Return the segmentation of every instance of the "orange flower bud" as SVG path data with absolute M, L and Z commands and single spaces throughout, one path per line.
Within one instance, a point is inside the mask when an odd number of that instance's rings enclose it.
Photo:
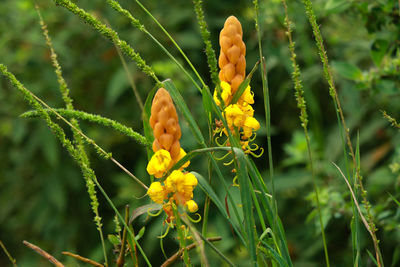
M 223 28 L 220 33 L 220 47 L 221 47 L 219 59 L 219 65 L 220 69 L 219 77 L 221 81 L 224 81 L 230 84 L 232 88 L 232 95 L 235 93 L 239 86 L 243 81 L 245 77 L 246 63 L 245 57 L 246 51 L 246 47 L 242 39 L 243 34 L 241 25 L 237 18 L 233 16 L 229 16 L 226 21 Z
M 167 90 L 163 88 L 160 88 L 155 95 L 152 103 L 150 121 L 150 125 L 153 130 L 153 132 L 155 139 L 152 147 L 154 152 L 163 149 L 169 152 L 172 159 L 175 163 L 179 158 L 181 148 L 179 140 L 181 136 L 181 130 L 179 125 L 178 116 L 173 102 Z

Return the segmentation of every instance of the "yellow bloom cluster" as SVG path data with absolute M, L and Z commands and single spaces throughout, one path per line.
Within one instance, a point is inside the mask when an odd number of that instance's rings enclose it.
M 235 104 L 230 104 L 230 100 L 233 96 L 231 93 L 231 87 L 228 82 L 222 81 L 221 84 L 222 91 L 221 93 L 221 97 L 224 102 L 225 106 L 224 112 L 226 120 L 231 132 L 236 135 L 236 128 L 240 134 L 242 145 L 246 146 L 245 152 L 250 152 L 247 140 L 250 139 L 254 131 L 258 130 L 260 126 L 259 122 L 254 118 L 254 110 L 251 105 L 254 103 L 254 96 L 249 85 Z M 218 98 L 216 91 L 214 91 L 214 95 L 213 97 L 216 103 L 221 106 L 221 104 Z M 226 129 L 222 130 L 227 134 Z
M 147 166 L 147 172 L 157 178 L 161 178 L 165 176 L 172 167 L 175 164 L 186 155 L 185 151 L 181 148 L 179 140 L 181 135 L 177 114 L 172 100 L 167 90 L 160 88 L 157 92 L 153 100 L 151 111 L 150 123 L 155 137 L 153 144 L 153 149 L 154 153 Z M 198 208 L 197 204 L 193 199 L 193 191 L 196 186 L 198 181 L 194 175 L 183 170 L 190 165 L 190 161 L 188 161 L 178 170 L 172 171 L 164 181 L 157 181 L 152 183 L 148 189 L 147 193 L 150 198 L 155 202 L 163 205 L 163 209 L 167 215 L 167 222 L 172 222 L 174 218 L 172 208 L 172 203 L 185 206 L 189 212 L 196 212 Z
M 190 212 L 195 212 L 198 208 L 196 202 L 192 200 L 193 196 L 193 191 L 196 186 L 198 181 L 194 175 L 190 173 L 181 171 L 183 168 L 188 166 L 190 162 L 188 162 L 179 170 L 175 170 L 167 177 L 163 183 L 157 181 L 151 184 L 147 192 L 150 198 L 155 202 L 161 204 L 168 204 L 169 201 L 174 201 L 176 204 L 185 205 Z M 171 166 L 172 161 L 168 151 L 164 150 L 159 150 L 152 157 L 147 167 L 148 174 L 154 174 L 156 178 L 161 178 L 168 170 Z M 186 154 L 182 148 L 181 153 L 182 157 Z
M 149 162 L 147 166 L 147 171 L 150 175 L 154 175 L 156 178 L 160 178 L 164 176 L 166 173 L 172 166 L 186 155 L 186 152 L 181 148 L 180 147 L 180 152 L 176 160 L 174 162 L 172 159 L 169 152 L 166 150 L 162 149 L 155 152 Z M 189 166 L 190 162 L 191 161 L 187 161 L 180 169 L 182 170 L 188 166 Z
M 242 147 L 246 153 L 250 153 L 259 147 L 250 148 L 249 143 L 254 132 L 260 128 L 260 124 L 254 117 L 254 111 L 251 104 L 254 104 L 254 95 L 249 85 L 244 91 L 236 103 L 231 103 L 234 95 L 239 88 L 245 77 L 246 62 L 245 57 L 246 51 L 246 47 L 242 39 L 243 35 L 241 24 L 235 16 L 229 16 L 226 21 L 223 28 L 220 33 L 220 49 L 219 64 L 220 70 L 219 77 L 221 81 L 220 85 L 222 90 L 219 97 L 216 89 L 214 92 L 213 98 L 217 105 L 224 109 L 223 112 L 230 130 L 234 134 L 239 133 Z M 216 132 L 224 132 L 227 136 L 227 130 L 220 125 L 216 128 Z

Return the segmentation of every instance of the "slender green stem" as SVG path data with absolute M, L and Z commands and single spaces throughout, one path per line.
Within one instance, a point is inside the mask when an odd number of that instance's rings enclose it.
M 137 102 L 142 113 L 143 113 L 144 107 L 143 101 L 138 91 L 136 86 L 132 75 L 127 65 L 126 61 L 123 56 L 119 48 L 115 44 L 115 47 L 117 51 L 122 64 L 126 74 L 128 80 L 130 84 L 134 94 Z
M 309 160 L 310 167 L 312 174 L 313 185 L 316 199 L 317 209 L 319 219 L 320 227 L 324 249 L 326 265 L 328 267 L 330 266 L 329 259 L 327 244 L 325 235 L 324 224 L 323 224 L 321 208 L 319 197 L 319 192 L 316 179 L 315 171 L 313 165 L 313 160 L 311 147 L 310 142 L 310 138 L 308 132 L 307 126 L 308 122 L 308 116 L 306 106 L 306 102 L 303 96 L 304 92 L 301 80 L 301 72 L 296 60 L 295 45 L 292 39 L 292 35 L 291 22 L 289 19 L 286 1 L 282 0 L 283 5 L 285 13 L 285 22 L 287 30 L 286 33 L 288 37 L 289 45 L 289 49 L 291 54 L 291 58 L 293 69 L 292 77 L 294 85 L 296 99 L 297 101 L 297 105 L 300 111 L 300 117 L 301 125 L 303 128 L 306 140 Z
M 77 110 L 57 109 L 53 109 L 59 114 L 66 118 L 72 118 L 76 119 L 89 121 L 95 123 L 111 128 L 133 139 L 139 143 L 146 146 L 151 147 L 151 143 L 143 136 L 135 131 L 131 128 L 126 126 L 111 119 L 103 117 L 99 115 L 96 115 Z M 39 113 L 36 111 L 29 111 L 22 114 L 21 116 L 25 118 L 38 117 Z M 56 115 L 50 112 L 49 115 Z
M 127 230 L 131 237 L 131 238 L 134 242 L 141 253 L 144 259 L 148 266 L 152 266 L 143 250 L 136 239 L 135 240 L 135 236 L 133 232 L 126 223 L 125 224 L 124 218 L 118 211 L 118 210 L 115 206 L 112 201 L 104 190 L 101 186 L 97 180 L 98 179 L 93 178 L 93 181 L 99 189 L 100 191 L 106 199 L 106 200 L 114 211 L 124 226 Z
M 180 249 L 182 250 L 183 258 L 186 267 L 187 266 L 191 266 L 189 259 L 188 250 L 187 252 L 186 245 L 186 240 L 185 227 L 181 222 L 181 215 L 179 214 L 178 207 L 174 204 L 172 204 L 172 208 L 174 213 L 176 225 L 176 227 L 179 237 Z
M 381 111 L 384 118 L 385 117 L 391 125 L 392 126 L 398 129 L 400 129 L 400 123 L 398 123 L 396 119 L 389 115 L 388 115 L 386 111 Z
M 127 237 L 127 231 L 126 227 L 124 227 L 123 234 L 122 238 L 120 252 L 117 261 L 117 265 L 118 267 L 122 267 L 124 265 L 125 261 L 125 253 Z M 125 224 L 129 225 L 129 205 L 126 205 L 125 208 Z
M 17 267 L 16 261 L 11 255 L 6 248 L 2 241 L 0 239 L 0 246 L 4 252 L 7 256 L 9 260 L 10 260 L 14 267 Z
M 75 4 L 69 0 L 52 0 L 57 4 L 64 7 L 82 19 L 86 23 L 92 27 L 97 31 L 104 37 L 112 42 L 125 54 L 132 59 L 141 70 L 150 77 L 154 79 L 154 80 L 158 85 L 160 82 L 153 70 L 141 57 L 139 53 L 135 52 L 135 50 L 125 41 L 120 39 L 117 32 L 112 29 L 106 25 L 84 10 L 80 8 Z
M 362 181 L 361 176 L 357 167 L 356 158 L 353 148 L 350 136 L 349 130 L 346 125 L 343 112 L 331 71 L 329 63 L 327 54 L 323 43 L 323 39 L 318 25 L 314 11 L 313 6 L 310 0 L 302 0 L 306 10 L 306 14 L 313 30 L 314 35 L 317 47 L 318 48 L 322 64 L 323 65 L 324 75 L 329 85 L 329 92 L 335 104 L 336 112 L 340 117 L 341 125 L 345 133 L 347 142 L 347 146 L 349 147 L 350 153 L 353 163 L 353 168 L 356 168 L 356 179 L 361 190 L 362 201 L 365 206 L 367 214 L 367 217 L 373 233 L 373 241 L 375 250 L 375 254 L 377 262 L 379 267 L 383 266 L 383 260 L 380 255 L 379 245 L 379 241 L 376 236 L 376 229 L 371 212 L 370 208 L 370 204 L 367 198 L 367 191 L 364 189 Z
M 204 206 L 204 211 L 202 223 L 202 235 L 206 237 L 207 235 L 208 217 L 210 205 L 210 199 L 208 195 L 207 194 L 205 199 Z M 211 181 L 212 173 L 212 167 L 213 169 L 212 163 L 210 158 L 208 158 L 208 181 L 211 186 L 212 179 Z M 208 124 L 209 132 L 209 145 L 210 147 L 214 144 L 212 144 L 213 140 L 212 129 L 212 125 Z
M 203 87 L 207 87 L 207 85 L 206 85 L 194 66 L 178 44 L 176 42 L 168 32 L 159 22 L 144 6 L 139 0 L 135 0 L 136 2 L 145 12 L 159 27 L 166 35 L 171 41 L 184 58 L 195 74 L 196 75 L 203 86 Z M 202 91 L 200 88 L 200 92 Z
M 219 79 L 217 65 L 217 61 L 215 51 L 212 46 L 212 44 L 210 40 L 210 33 L 208 30 L 207 24 L 204 17 L 204 12 L 202 8 L 202 1 L 200 0 L 193 0 L 195 11 L 200 29 L 203 40 L 204 43 L 206 47 L 206 51 L 207 59 L 211 76 L 213 82 L 215 86 L 219 86 Z
M 262 62 L 260 71 L 262 83 L 264 100 L 264 107 L 266 120 L 266 124 L 267 138 L 269 171 L 271 182 L 272 206 L 274 210 L 273 215 L 274 213 L 274 222 L 272 226 L 273 231 L 276 232 L 276 218 L 278 215 L 275 190 L 274 173 L 273 160 L 272 155 L 271 132 L 270 106 L 269 95 L 269 91 L 267 73 L 265 58 L 263 56 L 261 40 L 261 36 L 262 32 L 260 28 L 259 21 L 259 9 L 258 0 L 254 0 L 253 2 L 255 9 L 256 13 L 255 18 L 255 26 L 257 31 L 259 54 L 260 59 Z
M 191 232 L 195 233 L 219 255 L 225 262 L 229 264 L 229 266 L 235 266 L 221 251 L 212 244 L 210 240 L 209 240 L 195 229 L 191 224 L 189 220 L 183 217 L 182 216 L 182 221 L 188 226 Z
M 121 7 L 118 1 L 114 0 L 107 0 L 107 3 L 115 10 L 130 20 L 132 25 L 149 36 L 166 54 L 186 75 L 200 92 L 202 91 L 201 87 L 198 84 L 193 78 L 186 70 L 166 48 L 147 30 L 143 24 L 141 24 L 139 20 L 133 17 L 133 15 L 127 10 Z

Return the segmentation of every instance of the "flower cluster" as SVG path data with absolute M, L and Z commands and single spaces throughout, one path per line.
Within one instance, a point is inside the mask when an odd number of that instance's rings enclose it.
M 172 166 L 186 155 L 185 151 L 181 148 L 179 140 L 181 136 L 181 132 L 175 107 L 169 93 L 164 88 L 160 88 L 153 99 L 151 111 L 150 124 L 152 128 L 155 139 L 153 143 L 153 149 L 154 153 L 147 166 L 147 172 L 157 178 L 161 178 L 167 175 Z M 166 213 L 168 217 L 167 222 L 173 221 L 172 203 L 185 206 L 189 212 L 195 212 L 198 208 L 197 204 L 193 199 L 193 191 L 197 184 L 197 179 L 193 174 L 183 171 L 190 163 L 188 160 L 179 170 L 172 171 L 164 181 L 160 180 L 152 183 L 147 192 L 150 198 L 155 202 L 163 205 L 163 209 Z
M 219 59 L 219 64 L 220 70 L 219 77 L 221 81 L 221 91 L 219 96 L 217 90 L 214 91 L 214 100 L 223 110 L 230 131 L 234 134 L 239 133 L 242 147 L 246 153 L 250 153 L 255 148 L 250 148 L 249 143 L 254 132 L 260 128 L 260 124 L 254 117 L 254 110 L 250 104 L 254 104 L 254 96 L 249 85 L 246 88 L 236 103 L 231 103 L 233 97 L 240 85 L 244 80 L 245 75 L 246 61 L 245 59 L 246 47 L 242 39 L 243 34 L 241 25 L 235 16 L 230 16 L 225 22 L 224 26 L 220 34 L 220 45 L 221 49 Z M 220 126 L 216 128 L 216 132 L 224 132 L 227 136 L 227 130 Z

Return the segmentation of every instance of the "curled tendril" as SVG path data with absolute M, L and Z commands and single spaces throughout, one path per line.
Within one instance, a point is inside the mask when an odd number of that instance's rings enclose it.
M 149 195 L 146 193 L 145 194 L 139 197 L 137 197 L 133 195 L 133 198 L 138 200 L 142 199 L 147 196 Z
M 147 214 L 152 217 L 156 217 L 162 213 L 163 209 L 161 208 L 158 212 L 154 213 L 151 212 L 151 208 L 150 207 L 147 211 Z
M 192 217 L 187 214 L 186 214 L 188 219 L 194 223 L 196 223 L 200 222 L 202 217 L 200 217 L 202 216 L 198 213 L 193 214 L 197 216 L 197 219 L 192 218 Z
M 249 142 L 251 142 L 255 140 L 257 135 L 256 132 L 253 132 L 253 135 L 249 138 Z
M 219 161 L 225 159 L 229 154 L 230 156 L 231 151 L 227 152 L 224 156 L 217 158 L 219 157 L 214 157 L 215 159 Z
M 248 147 L 250 151 L 255 151 L 259 149 L 259 146 L 256 144 L 254 143 L 248 146 Z
M 233 186 L 238 187 L 239 187 L 239 186 L 238 182 L 237 184 L 238 176 L 236 175 L 233 180 Z
M 170 223 L 168 223 L 168 226 L 164 234 L 160 236 L 157 237 L 163 239 L 165 237 L 166 237 L 169 232 L 170 228 L 172 228 Z
M 227 138 L 221 145 L 221 142 L 220 144 L 218 140 L 222 137 L 220 136 L 215 138 L 215 143 L 220 147 L 222 147 L 226 145 L 227 141 Z
M 234 162 L 234 157 L 231 161 L 223 163 L 225 166 L 229 166 L 230 165 Z
M 258 155 L 254 153 L 254 152 L 250 150 L 249 154 L 250 154 L 256 158 L 257 158 L 261 157 L 264 152 L 264 150 L 261 146 L 260 151 L 261 151 Z

